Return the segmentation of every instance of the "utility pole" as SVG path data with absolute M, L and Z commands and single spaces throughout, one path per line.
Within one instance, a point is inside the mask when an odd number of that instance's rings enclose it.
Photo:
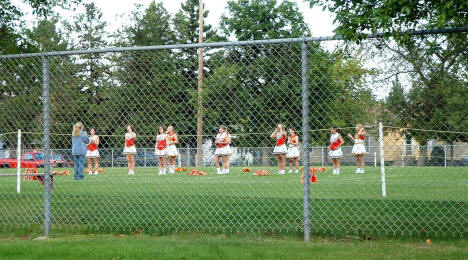
M 198 51 L 198 100 L 197 128 L 197 166 L 199 167 L 203 166 L 203 133 L 203 78 L 203 48 L 199 48 Z M 203 0 L 199 0 L 199 44 L 203 43 L 204 38 L 203 33 L 204 22 L 203 24 L 204 5 Z

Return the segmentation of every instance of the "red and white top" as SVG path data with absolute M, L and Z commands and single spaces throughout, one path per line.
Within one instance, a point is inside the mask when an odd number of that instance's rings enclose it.
M 340 141 L 340 137 L 341 137 L 339 133 L 334 133 L 336 134 L 332 134 L 330 138 L 330 147 L 329 147 L 332 151 L 338 148 L 341 143 Z
M 94 135 L 90 137 L 90 144 L 88 144 L 87 149 L 90 151 L 95 151 L 98 149 L 98 145 L 95 142 L 97 141 L 98 137 L 97 135 Z
M 167 144 L 166 140 L 167 138 L 167 134 L 159 134 L 158 136 L 157 134 L 156 143 L 156 149 L 161 150 L 163 150 L 167 148 Z
M 354 143 L 356 144 L 360 144 L 364 143 L 365 139 L 365 134 L 361 135 L 357 133 L 355 135 Z
M 228 145 L 224 143 L 224 144 L 218 142 L 224 142 L 227 137 L 227 133 L 223 132 L 225 133 L 218 133 L 215 139 L 216 146 L 219 148 L 223 148 L 224 147 Z
M 290 147 L 293 147 L 298 145 L 297 138 L 296 140 L 297 135 L 295 134 L 291 135 L 288 138 L 288 143 Z
M 285 145 L 286 139 L 286 135 L 285 135 L 281 133 L 277 133 L 276 136 L 276 146 L 280 146 Z
M 133 133 L 134 134 L 128 133 L 126 133 L 125 136 L 125 145 L 126 147 L 130 147 L 135 146 L 135 134 Z
M 171 132 L 168 136 L 168 140 L 173 142 L 176 141 L 176 134 L 174 131 L 172 134 Z M 172 145 L 176 145 L 174 144 L 169 144 Z

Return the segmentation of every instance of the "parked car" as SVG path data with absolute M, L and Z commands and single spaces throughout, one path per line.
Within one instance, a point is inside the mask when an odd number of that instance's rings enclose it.
M 72 167 L 74 166 L 74 162 L 71 160 L 67 160 L 67 159 L 64 155 L 60 154 L 53 154 L 52 156 L 52 160 L 54 160 L 57 167 Z
M 20 162 L 21 162 L 21 168 L 37 168 L 44 167 L 44 154 L 41 152 L 24 152 L 22 155 Z M 16 168 L 17 166 L 17 159 L 12 158 L 14 159 L 0 159 L 0 167 L 3 168 Z M 55 166 L 56 164 L 55 160 L 51 159 L 50 162 L 52 166 Z

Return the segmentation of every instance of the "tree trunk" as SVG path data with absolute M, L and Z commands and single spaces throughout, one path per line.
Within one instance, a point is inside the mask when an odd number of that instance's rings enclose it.
M 419 157 L 417 162 L 417 166 L 424 166 L 426 161 L 427 155 L 427 143 L 420 143 L 419 148 Z

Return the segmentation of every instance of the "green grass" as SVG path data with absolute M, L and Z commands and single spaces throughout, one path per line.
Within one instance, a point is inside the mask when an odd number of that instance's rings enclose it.
M 164 236 L 153 236 L 138 233 L 131 235 L 79 235 L 50 238 L 46 240 L 34 240 L 30 237 L 0 237 L 0 259 L 154 259 L 468 259 L 467 239 L 453 240 L 432 240 L 429 245 L 424 239 L 402 240 L 376 240 L 364 241 L 348 238 L 338 240 L 314 237 L 308 244 L 301 242 L 300 238 L 283 236 L 282 237 L 233 235 L 181 234 L 175 234 Z
M 205 168 L 207 176 L 188 176 L 182 173 L 158 177 L 156 168 L 137 168 L 135 176 L 128 176 L 126 168 L 106 168 L 104 174 L 96 176 L 85 176 L 85 181 L 75 181 L 72 176 L 56 176 L 55 188 L 52 194 L 52 234 L 97 233 L 130 233 L 139 229 L 149 234 L 165 234 L 175 232 L 231 233 L 290 234 L 301 236 L 303 225 L 303 188 L 298 174 L 276 175 L 257 177 L 250 173 L 242 173 L 240 168 L 233 168 L 230 175 L 215 175 L 215 168 Z M 381 198 L 380 168 L 368 167 L 365 174 L 354 174 L 354 167 L 344 167 L 340 176 L 333 176 L 330 171 L 318 175 L 319 182 L 311 184 L 311 199 L 312 231 L 313 235 L 342 236 L 347 234 L 395 237 L 467 237 L 468 167 L 404 167 L 386 167 L 387 197 Z M 16 193 L 16 178 L 0 178 L 0 227 L 4 232 L 15 234 L 41 233 L 43 218 L 43 187 L 36 181 L 23 181 L 21 194 Z M 262 167 L 275 173 L 274 167 Z M 15 171 L 1 170 L 2 174 Z

